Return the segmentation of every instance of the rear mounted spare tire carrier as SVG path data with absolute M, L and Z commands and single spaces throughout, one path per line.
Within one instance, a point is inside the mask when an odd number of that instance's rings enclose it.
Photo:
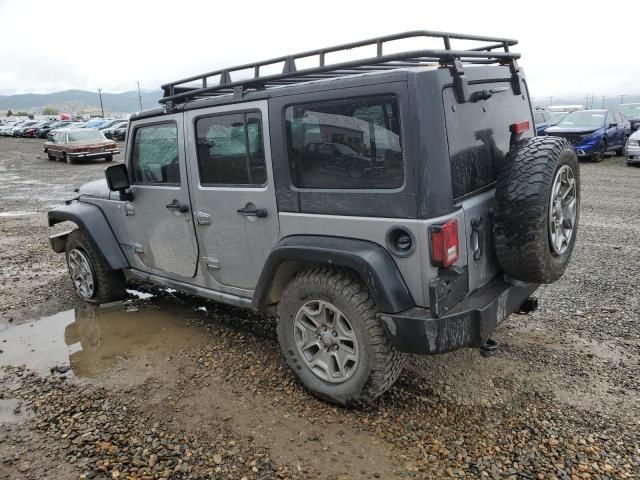
M 530 138 L 520 143 L 508 153 L 500 169 L 496 186 L 494 214 L 494 232 L 497 257 L 506 275 L 520 281 L 536 283 L 552 283 L 560 278 L 568 265 L 575 243 L 578 227 L 580 200 L 580 181 L 578 160 L 571 146 L 565 139 L 546 136 Z

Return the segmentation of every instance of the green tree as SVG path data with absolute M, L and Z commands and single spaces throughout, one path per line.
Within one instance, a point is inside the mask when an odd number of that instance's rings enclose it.
M 13 116 L 13 112 L 9 109 L 7 112 L 6 116 L 9 117 Z
M 44 107 L 42 111 L 42 115 L 58 115 L 59 113 L 60 112 L 56 109 L 52 107 Z
M 18 111 L 16 114 L 16 116 L 29 116 L 29 113 L 27 112 L 22 111 Z

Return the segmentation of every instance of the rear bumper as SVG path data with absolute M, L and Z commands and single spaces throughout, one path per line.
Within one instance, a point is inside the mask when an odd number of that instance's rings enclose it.
M 428 309 L 417 307 L 395 314 L 386 314 L 382 313 L 378 315 L 395 347 L 402 352 L 416 354 L 439 354 L 466 347 L 479 347 L 488 340 L 498 324 L 519 308 L 526 299 L 538 288 L 539 284 L 517 283 L 510 283 L 501 278 L 497 278 L 468 297 L 446 314 L 439 317 L 432 317 Z
M 106 150 L 102 152 L 90 153 L 68 153 L 67 155 L 74 158 L 81 159 L 106 158 L 104 157 L 115 155 L 120 153 L 118 149 L 114 149 L 112 150 Z

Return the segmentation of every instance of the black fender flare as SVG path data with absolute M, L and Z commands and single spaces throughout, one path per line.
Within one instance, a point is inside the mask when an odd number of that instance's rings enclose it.
M 75 223 L 85 232 L 91 243 L 93 248 L 99 253 L 111 270 L 117 270 L 128 268 L 129 264 L 103 212 L 98 206 L 85 202 L 78 201 L 50 210 L 47 214 L 49 227 L 65 221 L 70 221 Z
M 272 250 L 263 268 L 254 293 L 253 306 L 263 311 L 269 306 L 269 292 L 280 267 L 284 264 L 293 262 L 301 265 L 316 266 L 321 265 L 343 267 L 353 270 L 367 286 L 380 311 L 386 313 L 397 313 L 415 307 L 415 302 L 403 278 L 390 254 L 382 246 L 369 241 L 340 237 L 308 235 L 293 235 L 280 240 Z

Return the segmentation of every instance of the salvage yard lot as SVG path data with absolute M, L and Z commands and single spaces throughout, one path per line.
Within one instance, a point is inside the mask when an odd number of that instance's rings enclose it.
M 483 358 L 474 349 L 434 357 L 412 357 L 398 383 L 372 407 L 351 411 L 327 405 L 306 393 L 283 363 L 275 338 L 274 320 L 169 291 L 131 284 L 131 297 L 122 309 L 94 309 L 81 304 L 73 294 L 62 257 L 47 247 L 46 210 L 74 196 L 74 188 L 87 181 L 103 177 L 103 161 L 74 165 L 46 161 L 41 141 L 0 137 L 0 478 L 245 478 L 433 478 L 450 477 L 598 479 L 640 477 L 640 187 L 640 169 L 625 166 L 622 158 L 608 158 L 602 164 L 581 163 L 582 207 L 577 244 L 568 271 L 559 282 L 539 290 L 540 310 L 528 316 L 513 315 L 495 332 L 499 347 L 495 357 Z M 50 367 L 67 365 L 73 371 L 50 373 Z

